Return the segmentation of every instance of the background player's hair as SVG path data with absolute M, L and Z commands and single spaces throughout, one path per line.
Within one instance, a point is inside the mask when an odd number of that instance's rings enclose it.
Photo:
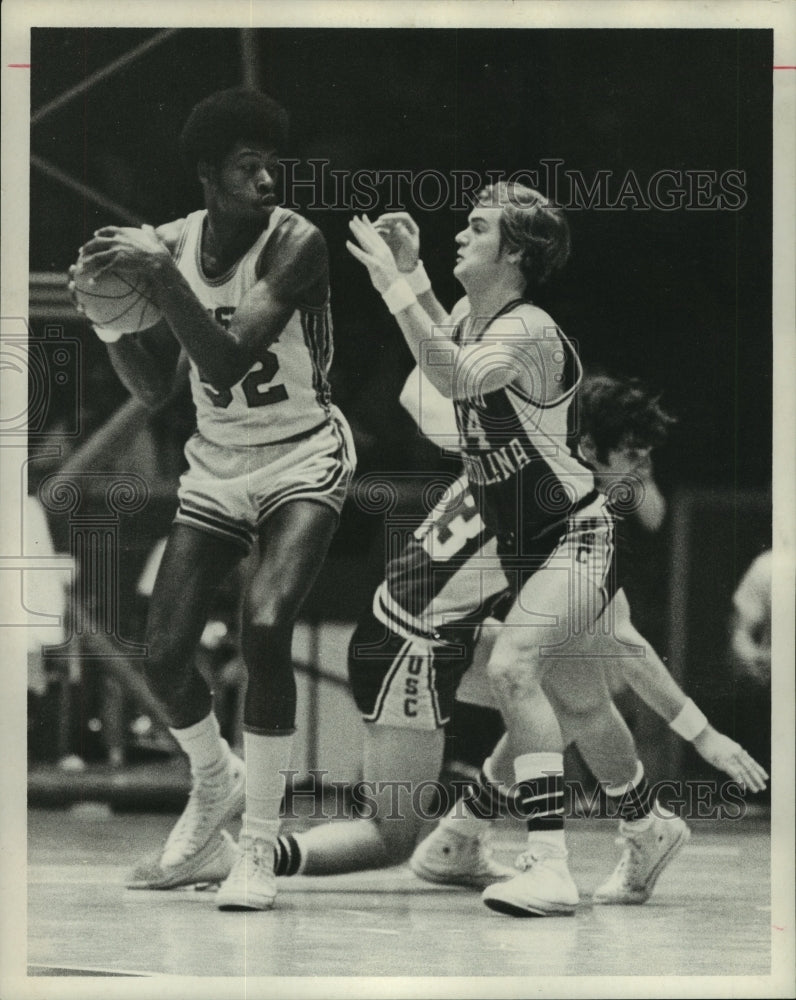
M 591 435 L 597 457 L 602 463 L 607 461 L 609 452 L 621 446 L 643 448 L 660 446 L 665 441 L 670 426 L 677 421 L 660 406 L 660 394 L 654 394 L 640 379 L 614 377 L 604 374 L 592 374 L 584 376 L 579 393 L 581 433 Z
M 189 170 L 194 171 L 199 163 L 203 161 L 218 167 L 229 151 L 240 141 L 247 141 L 278 150 L 283 148 L 287 137 L 288 115 L 282 106 L 261 91 L 241 87 L 217 91 L 203 99 L 191 111 L 180 136 L 180 150 L 184 161 Z
M 480 204 L 501 206 L 503 210 L 500 219 L 501 248 L 505 246 L 522 251 L 520 266 L 526 281 L 526 289 L 531 289 L 545 283 L 553 273 L 563 267 L 570 255 L 571 245 L 569 226 L 562 209 L 538 192 L 521 184 L 502 181 L 484 188 L 479 194 L 477 200 Z

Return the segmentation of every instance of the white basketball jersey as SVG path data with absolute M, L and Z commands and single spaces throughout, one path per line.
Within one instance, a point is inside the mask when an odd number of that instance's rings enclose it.
M 327 375 L 332 358 L 332 327 L 328 302 L 320 308 L 300 307 L 292 314 L 276 341 L 264 348 L 261 356 L 235 386 L 219 390 L 209 384 L 191 359 L 190 378 L 199 432 L 208 440 L 218 445 L 236 447 L 274 443 L 302 435 L 321 425 L 329 417 L 331 402 Z M 205 276 L 201 261 L 201 243 L 206 210 L 200 210 L 189 215 L 174 256 L 178 268 L 199 300 L 217 322 L 227 327 L 238 305 L 257 280 L 256 266 L 264 247 L 283 221 L 294 213 L 277 206 L 271 215 L 268 228 L 226 274 L 214 279 Z

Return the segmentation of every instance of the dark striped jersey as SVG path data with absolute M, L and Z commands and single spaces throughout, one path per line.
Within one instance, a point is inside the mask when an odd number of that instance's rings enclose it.
M 498 557 L 495 536 L 485 526 L 468 486 L 466 476 L 461 476 L 447 491 L 419 528 L 405 541 L 399 553 L 388 562 L 385 579 L 374 594 L 373 614 L 390 629 L 405 637 L 421 635 L 434 638 L 445 625 L 476 623 L 491 612 L 496 597 L 507 589 L 507 580 Z
M 325 306 L 296 308 L 276 340 L 263 348 L 261 356 L 238 382 L 229 388 L 218 389 L 210 384 L 191 360 L 190 380 L 200 434 L 216 445 L 235 447 L 275 443 L 303 434 L 320 425 L 330 415 L 331 395 L 327 375 L 332 359 L 332 329 L 329 302 Z M 271 215 L 268 227 L 227 273 L 216 278 L 207 277 L 202 269 L 201 246 L 206 210 L 200 210 L 188 216 L 175 252 L 175 262 L 199 301 L 220 325 L 227 326 L 240 302 L 258 280 L 257 265 L 266 245 L 281 225 L 295 218 L 295 213 L 277 206 Z
M 523 343 L 527 382 L 532 386 L 530 393 L 513 384 L 481 393 L 477 384 L 472 384 L 472 394 L 453 400 L 464 464 L 472 492 L 485 524 L 500 537 L 501 547 L 516 548 L 518 555 L 532 549 L 534 539 L 561 524 L 565 529 L 567 517 L 595 497 L 593 473 L 578 456 L 575 411 L 572 404 L 582 376 L 581 364 L 572 345 L 555 325 L 543 333 L 556 341 L 553 357 L 558 364 L 557 374 L 549 374 L 540 348 L 537 356 L 532 348 L 542 342 L 532 339 L 529 327 L 536 307 L 522 299 L 507 304 L 474 339 L 467 339 L 468 316 L 458 322 L 453 339 L 464 348 L 482 342 L 487 329 L 490 337 L 483 344 L 484 352 L 493 352 L 495 365 L 505 364 L 508 348 L 519 341 Z M 554 377 L 563 391 L 551 402 L 543 402 L 549 394 L 545 382 Z M 459 366 L 456 377 L 459 384 L 470 375 Z

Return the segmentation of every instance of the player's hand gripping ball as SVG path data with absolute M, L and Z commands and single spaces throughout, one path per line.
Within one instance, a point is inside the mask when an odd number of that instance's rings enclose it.
M 119 335 L 137 332 L 151 327 L 159 321 L 162 314 L 154 299 L 144 266 L 159 255 L 167 252 L 159 241 L 153 227 L 144 225 L 139 229 L 128 227 L 106 227 L 97 231 L 87 245 L 82 248 L 77 263 L 69 269 L 69 290 L 77 309 L 104 331 Z
M 134 333 L 152 327 L 161 319 L 161 311 L 152 298 L 146 277 L 139 275 L 122 275 L 109 269 L 96 274 L 85 268 L 80 258 L 76 265 L 70 269 L 70 290 L 77 309 L 84 314 L 94 324 L 106 330 L 120 334 Z

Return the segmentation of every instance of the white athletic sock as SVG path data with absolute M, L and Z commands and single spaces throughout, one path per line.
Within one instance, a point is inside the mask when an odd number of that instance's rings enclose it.
M 563 754 L 555 752 L 535 752 L 521 755 L 514 759 L 514 769 L 516 782 L 545 782 L 538 787 L 546 789 L 547 805 L 550 810 L 563 808 Z M 543 844 L 553 849 L 556 853 L 566 857 L 567 852 L 565 838 L 563 829 L 541 829 L 537 827 L 528 830 L 528 845 Z
M 289 768 L 294 734 L 277 735 L 265 735 L 244 731 L 244 750 L 246 765 L 246 817 L 249 824 L 261 821 L 275 822 L 278 829 L 280 809 L 285 789 L 285 780 L 282 772 Z
M 191 772 L 195 783 L 210 787 L 217 785 L 222 788 L 228 783 L 230 772 L 230 751 L 227 742 L 221 737 L 218 722 L 212 711 L 206 718 L 189 727 L 169 730 L 181 748 L 189 758 Z

